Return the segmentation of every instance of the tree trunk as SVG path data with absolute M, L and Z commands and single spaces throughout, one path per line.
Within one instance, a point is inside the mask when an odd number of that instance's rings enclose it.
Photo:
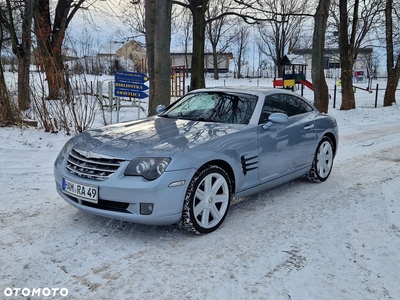
M 19 58 L 18 81 L 18 106 L 21 111 L 29 109 L 30 107 L 31 100 L 30 95 L 30 55 L 28 56 L 24 55 L 23 57 Z
M 145 0 L 145 18 L 146 36 L 145 34 L 146 42 L 146 51 L 148 63 L 149 87 L 149 115 L 153 114 L 157 105 L 155 94 L 155 83 L 154 60 L 154 47 L 155 39 L 154 41 L 155 22 L 155 18 L 156 0 Z
M 63 91 L 68 94 L 68 91 L 66 87 L 66 79 L 64 76 L 64 68 L 63 61 L 61 53 L 61 44 L 57 45 L 51 46 L 51 50 L 45 61 L 45 67 L 46 77 L 48 85 L 48 99 L 57 99 L 61 96 L 60 92 Z
M 50 90 L 53 85 L 51 73 L 53 68 L 52 69 L 51 48 L 51 26 L 49 6 L 49 0 L 36 0 L 34 11 L 34 29 L 37 40 L 37 46 L 39 57 L 39 61 L 36 62 L 42 72 L 46 72 L 46 79 L 48 82 L 49 98 L 53 99 L 58 97 L 58 93 L 54 98 L 54 94 L 50 93 Z
M 330 0 L 320 0 L 314 16 L 314 23 L 313 43 L 312 56 L 312 78 L 314 89 L 314 97 L 315 105 L 320 112 L 328 113 L 329 97 L 328 87 L 325 79 L 324 70 L 324 54 L 325 36 L 328 16 L 329 14 Z
M 243 29 L 240 29 L 238 35 L 238 44 L 237 61 L 237 71 L 236 75 L 239 80 L 242 76 L 241 71 L 242 67 L 243 51 L 243 41 L 242 37 L 243 33 Z
M 155 86 L 155 98 L 159 103 L 168 106 L 171 101 L 171 60 L 170 56 L 171 32 L 171 22 L 172 4 L 172 0 L 157 0 L 156 20 L 155 37 L 155 60 L 154 69 L 156 77 Z M 155 109 L 153 111 L 155 114 Z
M 353 61 L 352 56 L 349 57 L 341 56 L 341 59 L 340 59 L 342 67 L 341 73 L 342 95 L 342 99 L 341 110 L 347 110 L 354 109 L 356 108 L 354 92 L 353 87 L 353 82 L 352 65 Z
M 214 78 L 215 80 L 219 80 L 218 63 L 218 54 L 216 45 L 213 45 L 213 64 Z
M 4 75 L 3 66 L 0 60 L 0 124 L 3 125 L 10 125 L 14 123 L 14 117 L 13 110 L 11 104 L 11 99 L 7 89 Z M 0 46 L 1 44 L 2 38 L 0 41 Z M 1 25 L 0 28 L 1 30 Z
M 355 98 L 353 88 L 353 76 L 352 72 L 353 66 L 354 49 L 354 45 L 349 42 L 348 29 L 348 21 L 347 0 L 340 0 L 339 6 L 340 12 L 339 44 L 340 52 L 341 72 L 342 94 L 342 99 L 341 110 L 348 110 L 356 108 L 355 102 Z M 354 15 L 358 14 L 358 12 L 354 12 Z
M 169 105 L 171 97 L 171 65 L 170 52 L 172 0 L 146 0 L 145 4 L 146 14 L 146 44 L 149 63 L 150 90 L 149 99 L 149 115 L 152 115 L 156 113 L 156 107 L 159 105 Z
M 38 64 L 42 70 L 46 72 L 46 78 L 48 82 L 49 95 L 48 96 L 49 99 L 55 99 L 59 98 L 61 89 L 68 93 L 65 87 L 67 87 L 64 75 L 64 68 L 61 50 L 62 45 L 68 25 L 77 11 L 81 6 L 85 0 L 79 0 L 75 2 L 72 0 L 58 0 L 54 15 L 53 26 L 50 19 L 50 9 L 49 0 L 35 0 L 34 18 L 35 30 L 40 58 Z
M 278 75 L 278 78 L 283 78 L 285 74 L 285 67 L 286 66 L 282 65 L 282 62 L 284 55 L 283 51 L 280 47 L 276 52 L 276 63 Z
M 31 53 L 31 29 L 33 13 L 33 5 L 32 0 L 25 0 L 24 16 L 22 22 L 22 41 L 19 47 L 19 55 L 17 55 L 19 61 L 18 78 L 18 105 L 20 110 L 25 110 L 30 108 L 31 99 L 30 98 L 30 75 Z
M 190 90 L 192 90 L 205 87 L 204 67 L 205 31 L 205 12 L 206 12 L 209 0 L 191 0 L 189 7 L 192 13 L 193 19 L 193 48 L 192 52 L 191 73 L 191 81 Z
M 13 108 L 11 102 L 11 98 L 8 92 L 6 84 L 4 75 L 4 71 L 1 59 L 0 61 L 0 124 L 3 125 L 10 125 L 14 123 L 15 116 L 13 112 Z M 0 21 L 0 56 L 1 54 L 1 50 L 3 49 L 3 45 L 2 44 L 4 40 L 3 37 L 3 25 Z
M 386 38 L 387 60 L 387 71 L 388 77 L 387 84 L 384 97 L 384 106 L 390 106 L 396 102 L 395 95 L 400 76 L 400 53 L 397 57 L 396 64 L 394 57 L 393 34 L 393 23 L 392 19 L 393 5 L 392 0 L 386 0 L 385 15 Z
M 32 13 L 33 8 L 31 0 L 26 0 L 25 3 L 24 12 L 22 20 L 22 40 L 19 42 L 15 29 L 13 11 L 11 5 L 10 0 L 6 0 L 8 15 L 8 30 L 10 34 L 10 38 L 13 52 L 18 60 L 18 106 L 20 110 L 27 110 L 30 106 L 30 91 L 29 80 L 30 72 L 29 74 L 30 63 L 31 35 Z
M 238 54 L 237 65 L 237 77 L 239 80 L 242 76 L 241 72 L 242 64 L 242 57 L 241 50 Z
M 394 103 L 396 103 L 396 101 L 395 96 L 400 77 L 400 53 L 397 58 L 397 60 L 396 64 L 390 71 L 390 73 L 388 69 L 388 76 L 387 85 L 384 96 L 384 101 L 383 105 L 386 106 L 390 106 Z

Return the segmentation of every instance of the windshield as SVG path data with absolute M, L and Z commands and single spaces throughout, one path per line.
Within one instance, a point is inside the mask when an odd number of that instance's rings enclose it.
M 163 113 L 161 116 L 173 118 L 200 121 L 240 124 L 248 124 L 253 113 L 258 97 L 253 95 L 237 93 L 234 94 L 221 92 L 201 92 L 189 94 L 184 97 L 176 104 Z

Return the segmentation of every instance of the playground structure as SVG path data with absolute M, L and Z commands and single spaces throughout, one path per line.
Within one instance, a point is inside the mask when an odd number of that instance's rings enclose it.
M 283 88 L 293 89 L 296 83 L 297 84 L 301 84 L 307 87 L 312 90 L 313 90 L 313 85 L 310 81 L 306 80 L 306 79 L 305 75 L 300 73 L 301 74 L 285 74 L 283 79 L 274 79 L 273 82 L 273 87 L 276 88 L 278 87 Z
M 366 73 L 364 70 L 355 70 L 353 74 L 354 82 L 357 83 L 365 83 L 367 82 L 367 78 Z M 371 93 L 373 92 L 371 88 L 370 87 L 371 83 L 369 80 L 367 88 L 363 88 L 358 86 L 353 85 L 354 91 L 355 93 L 356 89 L 358 89 L 363 90 L 368 92 Z M 367 73 L 369 73 L 368 71 L 367 69 Z
M 366 83 L 366 78 L 367 78 L 364 70 L 355 70 L 353 74 L 354 82 L 357 83 Z
M 364 72 L 362 71 L 354 71 L 353 77 L 355 83 L 364 83 L 366 82 L 366 78 Z M 354 93 L 355 93 L 357 89 L 365 91 L 369 93 L 373 93 L 373 91 L 370 87 L 370 82 L 369 80 L 368 85 L 366 88 L 358 86 L 357 86 L 353 84 Z M 337 86 L 341 86 L 342 85 L 341 80 L 341 78 L 338 78 L 337 82 Z
M 373 93 L 373 90 L 368 87 L 367 88 L 363 88 L 358 86 L 354 86 L 353 84 L 354 92 L 355 94 L 356 90 L 357 89 L 361 89 L 359 90 L 367 91 L 369 93 Z
M 172 66 L 171 69 L 171 97 L 173 97 L 176 101 L 176 99 L 185 95 L 185 84 L 186 72 L 186 68 L 183 64 L 178 66 Z
M 306 73 L 306 69 L 307 63 L 303 57 L 304 56 L 291 54 L 289 55 L 285 55 L 282 61 L 282 65 L 291 67 L 291 72 L 285 74 L 283 78 L 273 79 L 273 88 L 279 88 L 294 89 L 295 84 L 301 84 L 314 91 L 312 82 L 307 80 L 305 75 Z
M 290 89 L 294 90 L 295 85 L 298 84 L 305 86 L 311 90 L 314 90 L 312 83 L 306 79 L 306 69 L 307 63 L 302 55 L 289 54 L 284 56 L 282 60 L 281 64 L 287 67 L 291 67 L 291 70 L 284 74 L 283 78 L 275 78 L 273 81 L 273 88 L 283 88 Z M 368 78 L 368 85 L 366 88 L 354 85 L 353 86 L 355 93 L 357 89 L 372 93 L 370 76 L 366 76 L 370 73 L 367 66 L 367 70 L 358 69 L 353 72 L 354 83 L 366 83 Z M 341 86 L 341 81 L 339 77 L 337 86 Z M 303 89 L 301 89 L 301 93 L 303 96 Z

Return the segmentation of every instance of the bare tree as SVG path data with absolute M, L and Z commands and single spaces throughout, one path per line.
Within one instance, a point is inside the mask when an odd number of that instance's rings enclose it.
M 4 70 L 3 65 L 0 59 L 0 125 L 9 125 L 14 123 L 15 118 L 12 106 L 12 101 L 8 91 L 4 75 Z M 3 43 L 5 39 L 3 34 L 7 31 L 4 29 L 4 22 L 5 18 L 4 13 L 7 11 L 1 7 L 0 8 L 0 55 L 3 48 Z
M 31 33 L 32 15 L 33 5 L 32 0 L 26 0 L 17 4 L 16 6 L 12 6 L 13 3 L 9 0 L 6 0 L 7 10 L 7 14 L 3 15 L 2 22 L 8 30 L 12 47 L 12 51 L 18 60 L 18 103 L 19 109 L 24 110 L 28 109 L 30 105 L 29 69 L 30 67 L 31 47 Z M 23 19 L 21 21 L 22 25 L 19 26 L 19 30 L 14 22 L 19 19 Z M 22 37 L 19 40 L 18 36 Z M 20 31 L 20 34 L 16 33 Z
M 65 37 L 66 30 L 72 19 L 78 10 L 83 7 L 85 0 L 59 0 L 56 6 L 53 19 L 52 21 L 50 0 L 35 0 L 34 11 L 34 31 L 36 36 L 39 55 L 38 65 L 46 72 L 46 79 L 48 83 L 48 87 L 49 93 L 48 97 L 52 99 L 57 99 L 60 94 L 60 90 L 66 90 L 66 83 L 64 73 L 64 67 L 61 48 Z M 97 0 L 87 1 L 89 7 Z
M 125 39 L 135 39 L 145 37 L 146 33 L 146 25 L 145 18 L 146 14 L 145 9 L 145 0 L 131 0 L 124 2 L 119 1 L 117 2 L 111 2 L 109 6 L 113 6 L 113 9 L 117 9 L 119 14 L 117 17 L 125 24 L 124 28 L 127 29 L 123 32 Z M 181 26 L 186 24 L 182 23 L 182 18 L 180 18 L 182 15 L 182 10 L 173 6 L 171 13 L 171 34 L 174 35 L 177 30 L 181 28 Z
M 245 62 L 245 58 L 247 53 L 247 50 L 248 42 L 250 38 L 250 31 L 249 26 L 242 21 L 239 21 L 236 26 L 236 33 L 234 41 L 234 46 L 236 50 L 235 53 L 236 76 L 240 79 L 242 76 L 242 68 Z
M 356 106 L 355 101 L 355 97 L 353 91 L 353 87 L 352 83 L 353 77 L 353 72 L 352 74 L 354 56 L 355 52 L 354 50 L 355 44 L 356 32 L 358 17 L 358 8 L 359 0 L 355 0 L 354 11 L 354 15 L 351 33 L 349 38 L 348 29 L 348 18 L 349 20 L 348 11 L 348 4 L 347 0 L 340 0 L 339 3 L 340 16 L 339 39 L 340 56 L 341 68 L 342 100 L 341 110 L 345 110 L 354 109 Z
M 268 0 L 264 2 L 264 15 L 267 21 L 260 23 L 258 27 L 262 41 L 263 41 L 266 47 L 266 51 L 264 53 L 273 60 L 278 69 L 278 77 L 282 77 L 284 73 L 284 67 L 280 64 L 285 54 L 289 53 L 294 48 L 299 46 L 300 39 L 303 28 L 305 18 L 309 16 L 308 11 L 308 7 L 305 1 L 300 0 Z M 260 49 L 265 49 L 261 45 Z
M 398 26 L 393 27 L 393 14 L 397 17 L 398 24 L 400 20 L 400 4 L 397 3 L 398 7 L 394 7 L 393 0 L 386 0 L 385 15 L 386 40 L 387 70 L 388 77 L 386 89 L 384 97 L 384 106 L 389 106 L 396 102 L 395 95 L 399 80 L 400 76 L 400 49 L 397 50 L 397 58 L 395 58 L 395 45 L 394 41 L 399 41 L 400 34 L 398 31 L 394 31 L 393 28 L 398 28 Z
M 228 14 L 219 18 L 215 18 L 223 14 L 228 11 L 226 6 L 227 0 L 223 0 L 221 1 L 212 1 L 210 6 L 206 13 L 207 20 L 211 20 L 206 23 L 206 35 L 211 45 L 212 51 L 214 74 L 214 79 L 219 79 L 219 74 L 218 69 L 220 63 L 219 58 L 220 54 L 227 50 L 233 40 L 232 34 L 230 33 L 233 26 L 233 21 Z
M 277 21 L 282 14 L 275 11 L 268 10 L 263 0 L 248 1 L 240 0 L 229 0 L 224 7 L 224 12 L 215 17 L 210 19 L 206 19 L 206 12 L 209 8 L 209 0 L 181 0 L 183 1 L 174 0 L 173 3 L 182 6 L 191 11 L 193 18 L 193 45 L 191 69 L 192 70 L 191 85 L 191 89 L 201 88 L 205 86 L 204 71 L 204 53 L 205 31 L 205 26 L 207 23 L 226 16 L 231 15 L 239 17 L 247 23 L 252 24 L 264 21 Z M 304 16 L 301 14 L 293 13 L 291 16 Z M 293 0 L 291 0 L 293 4 L 297 3 Z M 267 0 L 272 3 L 274 0 Z M 287 23 L 284 19 L 282 23 Z
M 325 79 L 324 68 L 324 58 L 325 38 L 328 18 L 329 14 L 330 0 L 319 0 L 319 2 L 314 18 L 313 46 L 312 51 L 312 78 L 314 89 L 314 98 L 315 106 L 322 112 L 328 113 L 329 96 L 328 87 Z
M 375 25 L 377 27 L 377 20 L 381 14 L 383 6 L 383 0 L 353 0 L 351 3 L 347 0 L 340 0 L 331 6 L 331 13 L 334 27 L 338 33 L 338 39 L 340 51 L 341 72 L 342 92 L 342 99 L 341 110 L 355 109 L 356 105 L 353 89 L 353 67 L 354 61 L 357 57 L 358 51 L 361 47 L 365 38 Z
M 0 60 L 0 125 L 6 124 L 4 125 L 12 124 L 14 117 L 12 111 L 12 105 L 10 95 L 9 95 L 4 75 L 4 69 L 2 60 Z M 8 32 L 7 22 L 8 18 L 7 19 L 8 12 L 7 8 L 0 3 L 0 56 L 3 49 L 5 40 L 6 40 L 6 36 L 5 36 Z
M 192 16 L 188 12 L 185 8 L 179 18 L 181 30 L 178 34 L 178 38 L 183 47 L 183 51 L 185 63 L 185 66 L 188 70 L 189 66 L 189 59 L 188 55 L 189 51 L 189 46 L 191 45 L 192 37 Z M 186 76 L 189 76 L 189 72 L 186 72 Z
M 191 80 L 190 89 L 195 89 L 205 87 L 204 68 L 205 31 L 206 23 L 206 12 L 208 8 L 209 0 L 186 0 L 186 2 L 174 1 L 172 3 L 183 6 L 184 8 L 189 9 L 192 15 L 193 21 L 193 25 L 192 29 L 193 35 L 193 47 L 192 51 L 191 72 Z
M 132 30 L 132 34 L 133 36 L 137 36 L 141 35 L 144 36 L 146 32 L 145 14 L 145 10 L 144 1 L 130 1 L 129 6 L 125 7 L 127 8 L 122 11 L 122 16 L 124 23 L 125 24 L 126 24 L 128 28 Z
M 368 86 L 371 87 L 371 83 L 372 79 L 376 79 L 378 77 L 379 73 L 379 68 L 381 63 L 381 59 L 380 55 L 376 52 L 375 52 L 368 58 L 367 59 L 368 68 L 369 72 L 369 82 Z
M 3 64 L 0 61 L 0 125 L 7 124 L 5 125 L 12 124 L 14 121 L 14 115 L 12 111 L 12 104 L 10 96 L 8 92 L 5 80 Z M 0 46 L 2 46 L 2 41 L 0 40 Z M 1 37 L 2 33 L 0 33 L 0 37 L 1 39 Z M 1 54 L 1 49 L 0 52 Z
M 170 92 L 171 88 L 170 83 L 171 66 L 170 53 L 171 31 L 171 22 L 172 0 L 145 0 L 146 26 L 146 43 L 150 81 L 149 104 L 149 115 L 155 114 L 157 105 L 161 104 L 168 105 L 170 102 Z

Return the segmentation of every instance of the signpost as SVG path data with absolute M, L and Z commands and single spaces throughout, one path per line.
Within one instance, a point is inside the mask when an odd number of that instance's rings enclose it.
M 144 83 L 148 81 L 149 79 L 146 74 L 140 73 L 120 71 L 115 71 L 115 82 L 114 95 L 118 97 L 132 97 L 140 99 L 147 98 L 149 94 L 142 92 L 148 90 L 148 87 Z
M 143 99 L 148 97 L 148 95 L 145 91 L 149 89 L 145 84 L 149 79 L 146 74 L 133 72 L 120 71 L 116 70 L 115 73 L 115 78 L 114 95 L 117 97 L 127 97 L 139 99 Z M 117 123 L 119 120 L 119 98 L 117 101 Z M 137 103 L 138 111 L 138 119 L 140 116 L 140 100 L 138 105 Z
M 146 93 L 137 91 L 132 91 L 121 89 L 115 88 L 115 90 L 114 95 L 118 97 L 131 97 L 140 99 L 147 98 L 148 96 Z

